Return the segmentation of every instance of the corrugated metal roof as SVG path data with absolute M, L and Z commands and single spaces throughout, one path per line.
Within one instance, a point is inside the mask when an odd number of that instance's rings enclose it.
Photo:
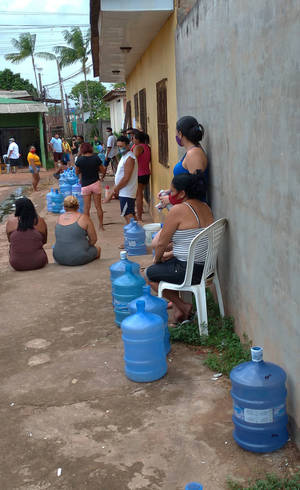
M 23 99 L 32 98 L 32 96 L 25 90 L 0 90 L 0 98 L 9 98 L 13 99 L 15 98 L 19 98 Z
M 26 100 L 21 100 L 4 98 L 0 98 L 0 114 L 5 114 L 28 113 L 47 113 L 48 109 L 45 105 L 39 102 Z
M 117 89 L 114 89 L 105 94 L 102 99 L 104 102 L 108 102 L 116 98 L 122 97 L 124 96 L 125 98 L 126 94 L 126 88 L 121 88 Z

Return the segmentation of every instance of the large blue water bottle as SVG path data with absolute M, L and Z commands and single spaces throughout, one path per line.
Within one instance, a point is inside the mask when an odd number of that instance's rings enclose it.
M 286 397 L 287 393 L 285 384 L 286 380 L 286 374 L 282 368 L 272 363 L 263 361 L 263 348 L 259 347 L 251 347 L 252 361 L 240 364 L 233 369 L 230 374 L 232 385 L 231 393 L 233 400 L 233 420 L 235 428 L 233 434 L 235 441 L 243 448 L 250 451 L 263 453 L 273 451 L 279 449 L 287 442 L 288 438 L 287 426 L 288 418 L 286 412 Z
M 124 247 L 127 251 L 128 247 L 128 241 L 127 234 L 128 230 L 132 227 L 135 222 L 135 219 L 133 218 L 131 218 L 129 223 L 123 227 L 124 239 Z
M 112 284 L 112 291 L 114 308 L 115 316 L 115 321 L 118 326 L 120 326 L 122 321 L 130 314 L 128 306 L 131 301 L 138 297 L 142 295 L 142 288 L 146 281 L 139 275 L 133 274 L 132 267 L 131 263 L 127 263 L 125 267 L 125 273 L 115 279 Z
M 67 172 L 66 179 L 69 185 L 74 185 L 78 182 L 78 178 L 73 167 L 71 168 L 69 168 Z
M 191 482 L 189 483 L 185 486 L 185 490 L 203 490 L 203 486 L 199 483 L 195 482 Z
M 52 198 L 54 194 L 54 190 L 55 189 L 51 188 L 50 192 L 47 193 L 46 198 L 47 207 L 47 211 L 50 212 L 52 211 Z
M 136 222 L 134 222 L 131 227 L 127 231 L 126 235 L 128 242 L 127 250 L 129 256 L 143 255 L 147 254 L 147 249 L 145 243 L 145 230 Z
M 126 376 L 133 381 L 140 382 L 150 382 L 158 379 L 165 375 L 167 371 L 167 364 L 164 346 L 164 335 L 163 322 L 160 316 L 145 311 L 145 301 L 137 301 L 137 313 L 128 317 L 122 321 L 122 339 L 124 343 L 124 350 L 125 372 Z
M 151 294 L 151 288 L 148 284 L 142 287 L 143 291 L 143 295 L 129 303 L 129 310 L 130 314 L 135 314 L 137 311 L 137 305 L 136 307 L 138 301 L 145 301 L 145 308 L 146 312 L 153 313 L 158 315 L 162 318 L 163 322 L 164 332 L 164 339 L 165 351 L 167 355 L 171 351 L 170 339 L 170 335 L 168 327 L 168 321 L 167 304 L 168 304 L 166 300 L 158 297 Z
M 72 195 L 78 199 L 79 203 L 79 210 L 82 214 L 84 210 L 84 200 L 82 195 L 81 194 L 81 185 L 78 181 L 76 184 L 72 185 Z
M 120 253 L 120 260 L 112 264 L 109 269 L 110 269 L 110 276 L 111 284 L 118 277 L 119 277 L 125 273 L 126 269 L 126 264 L 131 264 L 132 270 L 133 273 L 139 275 L 140 270 L 140 266 L 139 264 L 132 261 L 128 260 L 127 256 L 127 252 L 125 250 L 121 250 Z
M 55 213 L 61 213 L 61 212 L 63 208 L 63 203 L 64 199 L 63 195 L 58 192 L 58 190 L 57 188 L 52 196 L 52 206 L 51 204 L 52 212 Z
M 72 186 L 68 183 L 65 181 L 64 181 L 60 184 L 60 192 L 64 197 L 64 198 L 72 194 Z

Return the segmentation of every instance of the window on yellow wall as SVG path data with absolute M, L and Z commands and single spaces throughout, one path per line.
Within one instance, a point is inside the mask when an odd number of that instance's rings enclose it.
M 139 91 L 139 103 L 140 121 L 141 130 L 147 133 L 147 115 L 146 96 L 146 89 L 143 89 Z
M 124 127 L 125 129 L 132 126 L 132 122 L 131 107 L 131 102 L 129 101 L 127 101 L 126 106 L 125 116 Z
M 157 104 L 157 115 L 158 137 L 158 148 L 159 162 L 167 167 L 168 163 L 168 128 L 167 105 L 167 79 L 163 79 L 156 84 Z
M 135 117 L 136 121 L 139 121 L 139 105 L 138 94 L 137 92 L 134 96 L 134 109 Z

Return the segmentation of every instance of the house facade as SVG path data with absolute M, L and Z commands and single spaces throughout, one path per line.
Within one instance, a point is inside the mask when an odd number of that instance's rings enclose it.
M 111 126 L 118 134 L 123 127 L 124 127 L 126 106 L 126 88 L 121 88 L 119 89 L 114 89 L 110 91 L 104 96 L 102 100 L 107 104 L 110 110 L 110 116 Z
M 8 146 L 8 141 L 10 137 L 14 137 L 19 147 L 21 158 L 23 165 L 27 166 L 27 154 L 31 145 L 35 145 L 43 166 L 46 167 L 45 129 L 43 116 L 48 110 L 44 104 L 39 102 L 28 100 L 22 100 L 14 98 L 0 97 L 0 149 L 1 155 L 6 154 Z

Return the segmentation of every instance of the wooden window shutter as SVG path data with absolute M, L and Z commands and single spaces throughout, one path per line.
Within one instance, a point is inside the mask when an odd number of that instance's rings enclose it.
M 156 84 L 157 100 L 157 108 L 158 142 L 158 146 L 159 162 L 167 167 L 168 161 L 168 128 L 167 105 L 167 80 L 163 79 Z
M 142 129 L 146 134 L 147 132 L 147 119 L 146 100 L 146 89 L 143 89 L 139 91 L 139 96 L 140 116 L 140 124 Z
M 131 107 L 131 103 L 129 100 L 126 104 L 125 118 L 124 125 L 124 129 L 125 129 L 132 126 L 132 120 Z
M 134 107 L 135 119 L 138 120 L 139 120 L 139 103 L 138 96 L 137 92 L 134 96 Z

